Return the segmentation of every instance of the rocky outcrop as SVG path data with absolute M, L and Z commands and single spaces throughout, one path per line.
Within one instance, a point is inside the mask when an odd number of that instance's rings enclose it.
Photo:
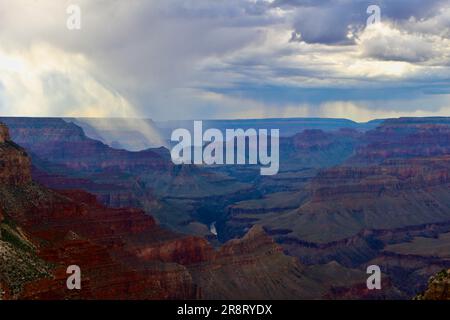
M 6 184 L 17 185 L 29 183 L 31 180 L 31 171 L 30 160 L 25 151 L 10 140 L 8 129 L 6 126 L 0 123 L 0 183 Z
M 0 143 L 5 143 L 5 142 L 10 140 L 9 131 L 6 125 L 0 123 Z
M 448 270 L 443 270 L 432 277 L 429 280 L 427 289 L 421 294 L 416 297 L 417 300 L 450 300 L 450 269 Z
M 213 256 L 213 248 L 205 239 L 196 237 L 191 237 L 182 239 L 178 238 L 165 241 L 166 242 L 150 246 L 147 245 L 143 246 L 133 246 L 133 251 L 136 251 L 137 256 L 144 261 L 150 261 L 157 260 L 167 262 L 175 262 L 184 265 L 189 265 L 201 262 L 208 262 Z
M 212 299 L 291 299 L 307 298 L 312 296 L 305 284 L 306 278 L 303 274 L 303 268 L 295 258 L 284 255 L 281 248 L 267 235 L 260 226 L 255 226 L 241 239 L 231 240 L 213 254 L 209 261 L 189 266 L 192 271 L 194 281 L 199 284 L 200 293 L 203 298 Z

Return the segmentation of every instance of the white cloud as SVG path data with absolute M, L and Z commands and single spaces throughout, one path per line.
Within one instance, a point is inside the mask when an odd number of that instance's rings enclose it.
M 450 6 L 446 7 L 443 7 L 434 15 L 425 19 L 425 18 L 418 19 L 412 15 L 409 19 L 403 23 L 403 27 L 408 31 L 420 33 L 424 34 L 437 35 L 444 38 L 450 38 Z
M 386 60 L 407 62 L 431 65 L 446 65 L 450 64 L 450 40 L 434 34 L 413 33 L 397 28 L 391 24 L 387 23 L 378 23 L 368 27 L 357 37 L 357 42 L 363 55 L 370 58 L 381 60 Z
M 68 116 L 133 116 L 133 108 L 129 102 L 118 93 L 97 81 L 92 75 L 89 62 L 82 55 L 69 53 L 43 44 L 34 44 L 29 50 L 13 51 L 0 51 L 0 82 L 3 88 L 1 114 L 9 115 L 43 116 L 47 115 Z

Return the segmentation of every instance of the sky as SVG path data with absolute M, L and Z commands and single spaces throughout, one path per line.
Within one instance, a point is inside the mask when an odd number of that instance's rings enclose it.
M 450 116 L 450 0 L 382 0 L 378 1 L 342 0 L 61 0 L 0 0 L 0 116 L 112 117 L 149 118 L 156 120 L 293 117 L 328 117 L 367 121 L 372 119 L 405 116 Z M 67 26 L 67 20 L 73 16 L 66 10 L 71 4 L 80 7 L 81 29 L 71 30 Z M 376 4 L 380 9 L 380 22 L 367 25 L 367 7 Z

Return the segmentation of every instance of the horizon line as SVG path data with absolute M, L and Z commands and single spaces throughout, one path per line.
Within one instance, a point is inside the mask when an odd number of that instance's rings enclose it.
M 450 116 L 406 116 L 382 118 L 374 118 L 370 120 L 366 121 L 357 121 L 347 118 L 323 117 L 278 117 L 256 118 L 208 118 L 204 119 L 200 118 L 194 119 L 174 119 L 158 120 L 150 118 L 142 117 L 115 117 L 117 116 L 109 117 L 100 117 L 78 116 L 1 116 L 0 114 L 0 118 L 18 118 L 16 119 L 25 118 L 50 119 L 107 119 L 120 120 L 124 119 L 131 120 L 138 120 L 151 121 L 157 123 L 168 122 L 201 121 L 253 121 L 276 120 L 342 120 L 360 124 L 366 124 L 372 122 L 380 121 L 384 121 L 390 119 L 439 119 L 450 118 Z

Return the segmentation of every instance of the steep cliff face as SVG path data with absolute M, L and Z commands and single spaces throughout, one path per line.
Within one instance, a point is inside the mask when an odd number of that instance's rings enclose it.
M 450 153 L 450 118 L 446 117 L 438 117 L 434 118 L 410 118 L 388 119 L 384 121 L 382 125 L 373 130 L 368 131 L 365 135 L 364 140 L 366 145 L 358 149 L 356 155 L 349 161 L 353 163 L 379 163 L 389 158 L 404 158 L 423 157 L 445 155 Z
M 189 239 L 159 228 L 151 217 L 136 209 L 110 209 L 98 203 L 95 196 L 81 191 L 68 191 L 54 192 L 32 182 L 30 177 L 31 163 L 26 153 L 12 142 L 6 140 L 0 148 L 0 160 L 12 157 L 15 161 L 3 161 L 0 176 L 5 178 L 0 179 L 0 211 L 6 220 L 1 223 L 0 254 L 0 276 L 5 298 L 36 299 L 58 299 L 75 298 L 98 299 L 153 299 L 196 298 L 196 288 L 187 269 L 174 261 L 165 262 L 157 259 L 147 263 L 140 260 L 136 253 L 127 246 L 128 242 L 144 242 L 146 246 L 158 245 L 172 238 L 177 238 L 182 242 Z M 65 283 L 67 276 L 65 270 L 70 265 L 79 265 L 83 276 L 83 290 L 78 292 L 68 291 Z M 150 239 L 146 234 L 159 235 Z M 189 256 L 187 249 L 184 253 Z
M 375 195 L 379 196 L 388 193 L 422 189 L 422 188 L 442 186 L 450 182 L 450 175 L 449 171 L 450 161 L 450 155 L 443 155 L 434 157 L 407 159 L 387 159 L 383 163 L 376 166 L 355 167 L 345 166 L 336 167 L 319 173 L 311 182 L 310 189 L 313 195 L 313 201 L 324 201 L 336 199 L 346 194 Z
M 8 128 L 4 125 L 0 123 L 0 299 L 9 299 L 23 289 L 23 284 L 49 275 L 49 269 L 45 262 L 38 258 L 35 253 L 33 244 L 30 240 L 24 233 L 22 229 L 16 226 L 9 216 L 9 207 L 16 208 L 16 206 L 6 193 L 6 190 L 13 190 L 17 188 L 26 188 L 31 182 L 31 163 L 25 151 L 10 140 Z
M 68 123 L 61 119 L 53 118 L 43 119 L 15 118 L 5 118 L 15 142 L 19 144 L 32 153 L 36 155 L 42 160 L 47 160 L 57 164 L 62 165 L 69 169 L 91 171 L 119 169 L 123 171 L 135 171 L 166 168 L 171 165 L 167 160 L 168 153 L 165 158 L 156 149 L 139 152 L 129 152 L 111 148 L 99 141 L 88 139 L 81 128 L 72 123 Z
M 31 181 L 31 170 L 30 161 L 24 149 L 18 146 L 10 140 L 9 132 L 7 127 L 0 123 L 0 183 L 13 184 L 25 184 Z

